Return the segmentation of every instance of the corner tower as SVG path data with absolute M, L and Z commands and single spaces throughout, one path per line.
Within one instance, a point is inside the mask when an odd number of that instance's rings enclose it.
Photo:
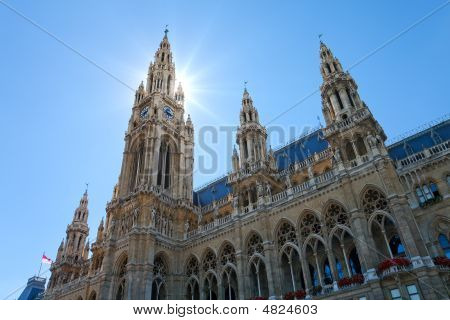
M 388 155 L 384 143 L 386 136 L 383 130 L 372 114 L 368 107 L 359 97 L 357 84 L 349 73 L 344 71 L 340 62 L 332 53 L 330 49 L 322 42 L 320 42 L 320 55 L 321 63 L 320 68 L 323 80 L 323 82 L 320 88 L 322 101 L 322 110 L 326 125 L 324 132 L 325 137 L 331 145 L 334 151 L 336 162 L 342 165 L 344 162 L 347 167 L 353 167 L 366 161 L 379 154 Z
M 242 107 L 240 113 L 240 125 L 237 132 L 236 142 L 239 146 L 240 154 L 240 168 L 246 168 L 252 164 L 261 162 L 266 160 L 266 156 L 267 152 L 266 147 L 266 143 L 267 135 L 265 127 L 260 124 L 259 119 L 258 111 L 253 105 L 252 98 L 245 87 L 242 99 Z

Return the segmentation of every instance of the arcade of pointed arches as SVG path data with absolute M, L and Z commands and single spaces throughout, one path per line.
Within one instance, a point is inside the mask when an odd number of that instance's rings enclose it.
M 278 267 L 282 292 L 332 287 L 334 282 L 344 277 L 350 277 L 364 272 L 364 266 L 358 255 L 358 248 L 351 229 L 349 216 L 344 205 L 334 200 L 329 200 L 324 207 L 323 214 L 309 209 L 303 210 L 296 224 L 286 218 L 281 218 L 274 231 L 274 236 L 277 253 L 277 265 L 272 267 Z M 192 253 L 187 257 L 183 270 L 185 280 L 184 291 L 185 298 L 194 300 L 201 299 L 211 300 L 220 299 L 239 299 L 239 280 L 235 245 L 228 241 L 224 241 L 217 252 L 209 247 L 205 249 L 200 259 Z M 402 241 L 385 195 L 382 191 L 375 187 L 370 187 L 361 193 L 361 208 L 368 222 L 368 234 L 372 236 L 381 259 L 407 256 Z M 244 277 L 248 282 L 243 294 L 246 298 L 255 297 L 269 297 L 269 288 L 265 242 L 260 234 L 253 230 L 248 233 L 242 253 L 246 259 L 241 260 L 246 264 L 243 268 Z M 162 251 L 155 255 L 154 262 L 151 299 L 167 299 L 166 280 L 170 274 L 169 257 Z M 114 297 L 118 299 L 124 299 L 126 290 L 126 267 L 127 259 L 122 257 L 116 271 L 116 287 Z

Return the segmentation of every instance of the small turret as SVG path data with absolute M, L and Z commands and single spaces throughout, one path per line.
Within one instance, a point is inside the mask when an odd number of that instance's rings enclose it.
M 89 255 L 90 245 L 89 240 L 87 240 L 84 250 L 83 255 L 83 259 L 86 260 L 87 260 Z
M 64 239 L 62 239 L 61 243 L 58 249 L 56 260 L 58 263 L 61 260 L 64 252 Z
M 179 105 L 180 104 L 183 105 L 184 103 L 184 93 L 181 82 L 179 82 L 176 93 L 175 94 L 175 99 Z
M 135 96 L 135 100 L 134 104 L 136 105 L 140 103 L 143 100 L 146 95 L 146 91 L 145 91 L 143 82 L 141 80 L 141 82 L 137 90 L 136 91 Z
M 234 146 L 233 149 L 232 161 L 233 171 L 235 172 L 239 171 L 240 167 L 239 162 L 239 157 L 238 153 L 236 149 L 236 146 Z
M 104 226 L 104 222 L 103 218 L 102 218 L 98 228 L 97 235 L 97 237 L 96 242 L 98 243 L 102 242 L 103 238 Z

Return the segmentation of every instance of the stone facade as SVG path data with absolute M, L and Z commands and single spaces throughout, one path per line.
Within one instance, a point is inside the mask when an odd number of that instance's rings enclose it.
M 236 141 L 240 150 L 233 152 L 231 173 L 199 190 L 193 192 L 194 130 L 190 116 L 184 121 L 184 94 L 180 84 L 175 91 L 175 68 L 166 32 L 149 70 L 146 86 L 142 83 L 137 90 L 125 142 L 122 168 L 118 183 L 106 208 L 106 219 L 99 224 L 95 243 L 86 243 L 88 232 L 88 194 L 84 194 L 58 251 L 45 297 L 49 299 L 248 299 L 256 297 L 281 298 L 290 291 L 312 299 L 448 299 L 450 268 L 434 257 L 449 255 L 449 176 L 450 122 L 439 123 L 432 145 L 409 150 L 407 155 L 396 157 L 401 142 L 385 147 L 386 135 L 358 94 L 356 83 L 324 43 L 320 44 L 321 71 L 323 78 L 321 96 L 326 127 L 313 132 L 276 151 L 266 148 L 267 130 L 260 124 L 257 110 L 248 91 L 244 91 Z M 433 128 L 417 136 L 429 135 Z

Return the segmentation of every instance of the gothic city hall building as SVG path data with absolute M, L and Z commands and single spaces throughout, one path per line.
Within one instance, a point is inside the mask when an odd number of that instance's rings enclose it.
M 83 195 L 51 267 L 51 277 L 45 295 L 46 299 L 303 299 L 448 299 L 450 279 L 450 191 L 450 119 L 445 119 L 387 146 L 385 132 L 359 94 L 356 82 L 324 43 L 320 43 L 320 71 L 324 82 L 320 87 L 324 127 L 314 130 L 277 150 L 267 147 L 267 130 L 260 122 L 257 108 L 246 88 L 243 93 L 236 139 L 237 147 L 231 156 L 232 172 L 197 190 L 193 190 L 194 128 L 190 116 L 185 117 L 183 88 L 176 83 L 174 59 L 166 32 L 149 67 L 147 80 L 137 88 L 126 133 L 121 171 L 111 199 L 106 206 L 106 218 L 99 223 L 94 243 L 88 243 L 88 193 Z

